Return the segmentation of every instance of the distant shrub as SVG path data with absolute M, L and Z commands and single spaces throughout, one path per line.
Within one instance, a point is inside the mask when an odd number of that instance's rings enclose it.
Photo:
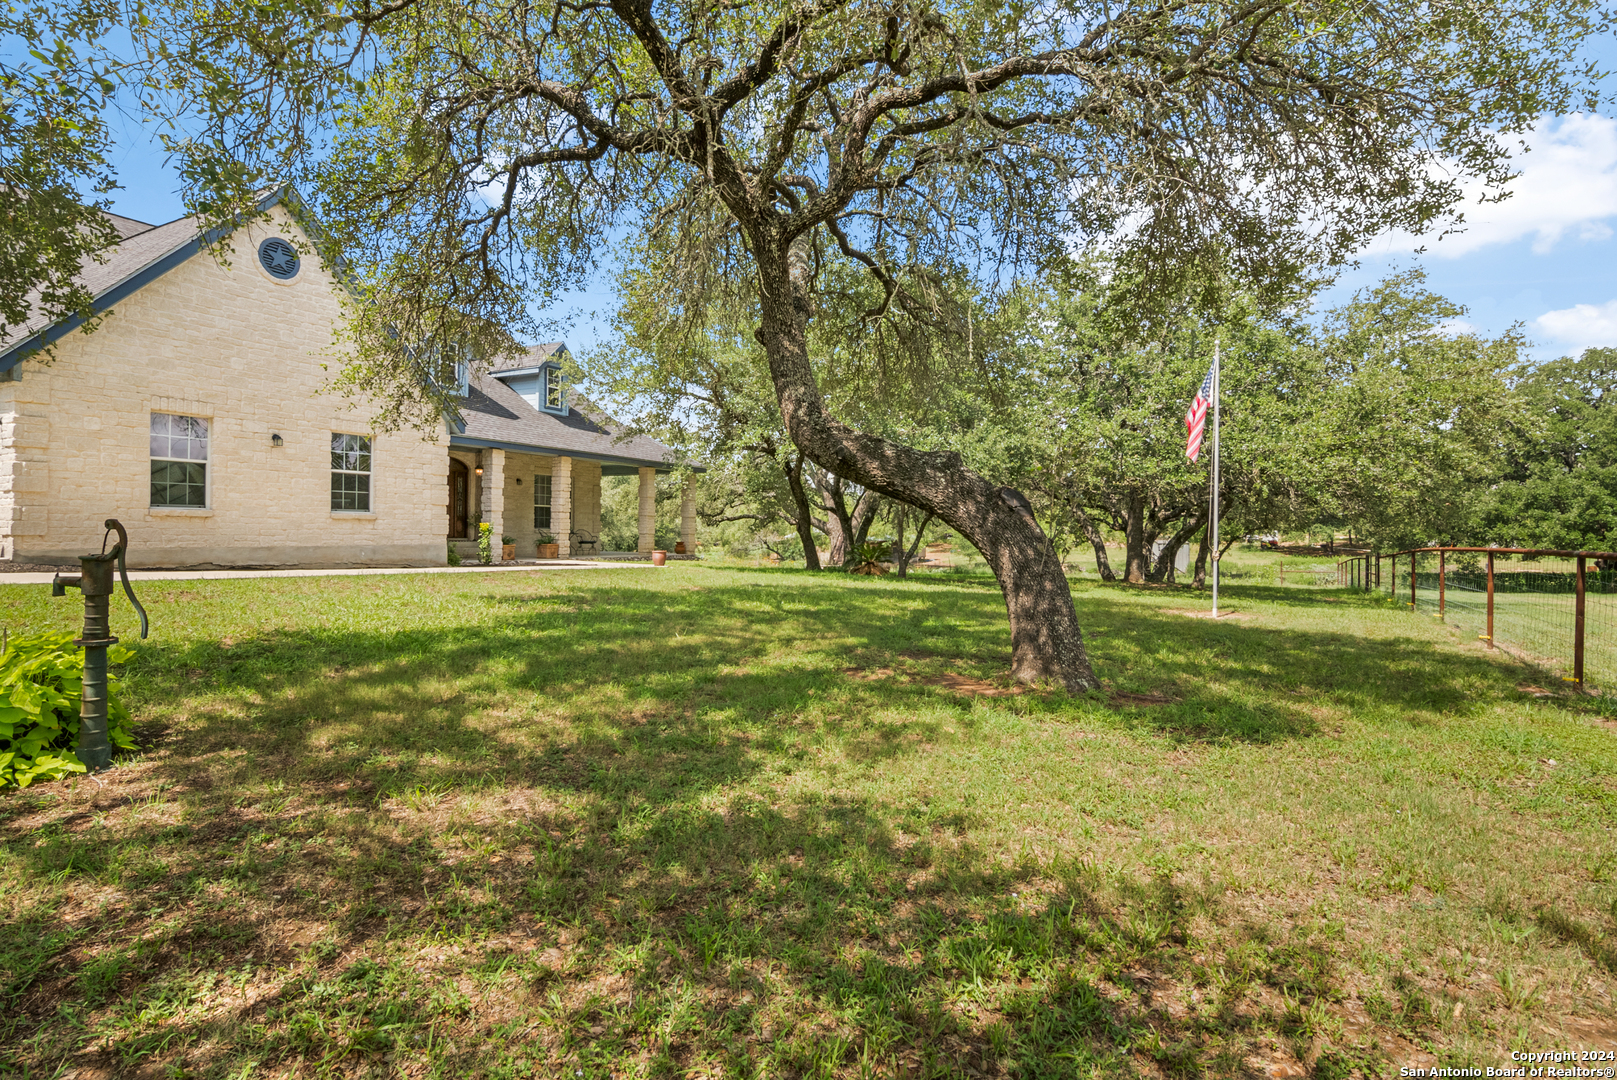
M 75 754 L 79 734 L 84 652 L 72 644 L 72 632 L 16 636 L 0 660 L 0 786 L 26 787 L 38 780 L 52 780 L 86 770 Z M 128 726 L 128 714 L 117 697 L 115 681 L 109 674 L 108 687 L 109 736 L 114 747 L 128 751 L 136 748 Z M 120 645 L 108 649 L 109 664 L 123 663 L 134 654 Z
M 885 575 L 888 571 L 885 563 L 890 554 L 890 546 L 886 543 L 865 543 L 859 545 L 855 550 L 851 568 L 852 573 L 870 576 Z

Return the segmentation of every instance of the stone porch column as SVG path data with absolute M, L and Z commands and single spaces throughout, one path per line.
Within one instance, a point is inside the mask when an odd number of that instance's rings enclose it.
M 572 500 L 573 496 L 572 469 L 572 459 L 568 457 L 556 457 L 554 461 L 551 474 L 551 531 L 557 536 L 559 557 L 566 558 L 571 556 L 571 534 L 573 526 Z
M 638 539 L 637 551 L 642 554 L 650 554 L 654 547 L 655 539 L 655 468 L 641 467 L 639 471 L 639 494 Z
M 491 524 L 491 549 L 494 561 L 498 562 L 501 539 L 504 533 L 504 483 L 505 451 L 495 448 L 482 451 L 483 472 L 481 490 L 482 520 Z
M 694 474 L 688 474 L 682 491 L 680 537 L 687 554 L 694 556 L 695 550 L 696 516 L 694 505 Z

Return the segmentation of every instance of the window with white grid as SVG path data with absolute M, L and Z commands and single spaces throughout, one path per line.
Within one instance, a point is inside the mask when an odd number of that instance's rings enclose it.
M 371 512 L 372 439 L 358 435 L 333 433 L 331 443 L 331 509 L 335 512 Z
M 150 419 L 150 506 L 155 507 L 191 508 L 207 508 L 207 475 L 209 452 L 209 421 L 203 418 L 152 412 Z

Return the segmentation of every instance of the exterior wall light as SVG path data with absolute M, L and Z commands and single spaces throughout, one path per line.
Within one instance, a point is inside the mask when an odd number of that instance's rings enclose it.
M 283 438 L 280 434 L 276 433 L 271 435 L 271 443 L 273 447 L 281 447 L 285 444 Z

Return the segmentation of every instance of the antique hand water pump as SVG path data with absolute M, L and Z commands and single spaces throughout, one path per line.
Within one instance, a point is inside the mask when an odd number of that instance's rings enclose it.
M 120 640 L 109 633 L 109 598 L 113 591 L 113 566 L 115 562 L 127 597 L 140 616 L 141 639 L 146 638 L 148 630 L 147 614 L 131 588 L 125 564 L 128 541 L 124 527 L 115 519 L 106 519 L 102 553 L 81 555 L 82 574 L 76 575 L 55 574 L 52 584 L 52 596 L 64 596 L 68 587 L 79 588 L 83 594 L 85 610 L 83 636 L 73 643 L 85 649 L 80 734 L 77 755 L 89 772 L 97 772 L 111 766 L 111 749 L 108 732 L 107 649 Z M 106 541 L 114 531 L 120 539 L 110 552 L 106 550 Z

